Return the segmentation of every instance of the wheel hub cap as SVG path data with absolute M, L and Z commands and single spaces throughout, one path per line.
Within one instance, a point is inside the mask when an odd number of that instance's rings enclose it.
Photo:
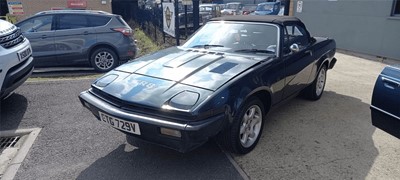
M 316 93 L 318 96 L 321 95 L 322 92 L 324 88 L 326 76 L 326 72 L 324 68 L 322 68 L 318 76 L 317 82 L 316 85 L 317 86 L 316 89 Z
M 253 145 L 257 139 L 260 133 L 262 122 L 262 112 L 259 106 L 255 105 L 254 105 L 247 109 L 247 110 L 242 119 L 240 130 L 240 136 L 239 134 L 240 141 L 242 146 L 247 148 Z
M 102 52 L 98 53 L 95 57 L 95 63 L 98 68 L 103 69 L 108 69 L 112 67 L 114 62 L 114 58 L 113 57 L 110 53 L 106 52 Z

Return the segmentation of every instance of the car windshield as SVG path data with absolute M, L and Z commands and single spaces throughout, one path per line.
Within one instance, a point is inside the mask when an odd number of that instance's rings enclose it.
M 258 5 L 256 10 L 259 11 L 273 11 L 274 5 L 272 4 L 261 4 L 259 5 Z
M 277 26 L 271 24 L 263 23 L 258 23 L 250 24 L 252 23 L 229 22 L 209 22 L 203 27 L 181 47 L 188 48 L 198 48 L 211 49 L 216 51 L 240 53 L 244 53 L 277 55 L 276 47 L 278 47 L 278 30 Z

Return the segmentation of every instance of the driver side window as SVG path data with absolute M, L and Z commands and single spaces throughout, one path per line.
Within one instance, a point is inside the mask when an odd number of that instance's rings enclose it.
M 305 30 L 305 29 L 300 26 L 296 25 L 286 25 L 284 31 L 285 35 L 284 38 L 284 53 L 287 54 L 291 52 L 289 47 L 293 44 L 297 44 L 298 45 L 300 50 L 301 50 L 308 46 L 310 42 L 309 39 L 309 37 Z
M 22 23 L 18 26 L 20 27 L 22 32 L 34 32 L 51 31 L 52 29 L 52 23 L 53 17 L 52 15 L 48 15 L 46 16 L 42 16 L 34 18 L 33 18 Z

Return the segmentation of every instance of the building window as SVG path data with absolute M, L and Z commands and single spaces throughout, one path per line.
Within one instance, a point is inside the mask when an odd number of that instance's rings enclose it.
M 393 15 L 400 16 L 400 0 L 394 0 L 393 11 Z

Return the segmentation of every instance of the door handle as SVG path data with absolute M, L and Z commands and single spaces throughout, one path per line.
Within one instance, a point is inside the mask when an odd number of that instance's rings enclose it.
M 381 77 L 381 78 L 384 83 L 385 87 L 392 89 L 394 89 L 396 87 L 400 87 L 400 83 L 385 77 Z
M 313 55 L 312 50 L 308 50 L 304 52 L 307 54 L 310 54 L 311 57 Z
M 90 33 L 88 31 L 83 31 L 85 32 L 82 34 L 87 35 Z
M 47 35 L 42 35 L 41 37 L 42 39 L 46 39 L 47 37 Z

